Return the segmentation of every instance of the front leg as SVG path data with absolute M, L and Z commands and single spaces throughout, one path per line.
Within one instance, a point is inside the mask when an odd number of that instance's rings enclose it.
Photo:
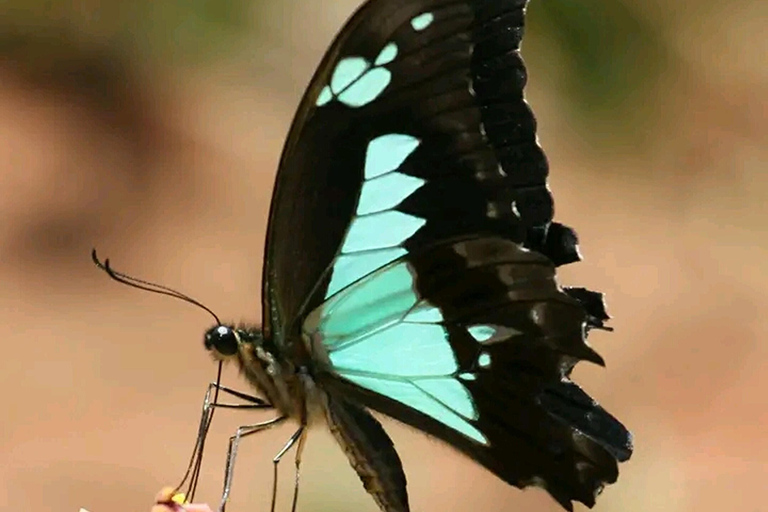
M 271 404 L 260 398 L 240 392 L 222 385 L 217 382 L 211 382 L 208 386 L 203 401 L 201 417 L 195 444 L 188 466 L 182 479 L 176 488 L 176 492 L 187 484 L 186 496 L 189 501 L 193 500 L 197 485 L 203 457 L 205 443 L 212 420 L 215 408 L 242 409 L 252 410 L 257 409 L 275 409 Z M 219 392 L 245 401 L 250 403 L 235 403 L 219 402 Z
M 289 417 L 282 415 L 266 421 L 251 425 L 240 426 L 232 437 L 230 437 L 227 455 L 225 470 L 224 486 L 218 512 L 224 512 L 231 489 L 234 474 L 235 462 L 238 448 L 241 439 L 282 423 Z M 273 511 L 274 509 L 274 497 L 275 489 L 273 486 Z M 276 479 L 273 485 L 276 486 Z

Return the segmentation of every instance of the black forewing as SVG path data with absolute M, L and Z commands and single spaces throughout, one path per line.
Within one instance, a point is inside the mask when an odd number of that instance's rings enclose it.
M 536 139 L 534 118 L 522 95 L 527 75 L 519 53 L 525 2 L 517 0 L 370 0 L 353 16 L 327 52 L 303 98 L 284 149 L 272 201 L 265 258 L 264 287 L 265 327 L 277 323 L 289 338 L 298 331 L 297 322 L 323 300 L 330 265 L 351 222 L 362 181 L 366 146 L 375 137 L 389 133 L 409 133 L 424 141 L 399 171 L 427 180 L 427 184 L 402 203 L 398 210 L 427 218 L 427 224 L 404 245 L 412 252 L 442 239 L 474 233 L 498 234 L 543 252 L 558 265 L 578 259 L 573 231 L 558 224 L 550 224 L 554 206 L 545 182 L 549 165 Z M 393 80 L 380 96 L 370 104 L 355 109 L 336 101 L 318 108 L 314 105 L 321 89 L 328 83 L 336 63 L 342 57 L 359 56 L 372 60 L 390 40 L 398 43 L 399 55 L 389 67 Z M 433 13 L 434 21 L 427 30 L 415 32 L 408 21 L 425 12 Z

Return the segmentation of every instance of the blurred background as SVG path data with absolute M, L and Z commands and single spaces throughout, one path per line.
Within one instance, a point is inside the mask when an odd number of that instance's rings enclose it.
M 216 371 L 201 343 L 211 319 L 193 306 L 116 285 L 92 266 L 89 253 L 94 246 L 119 269 L 184 290 L 230 320 L 260 321 L 261 260 L 269 201 L 278 158 L 294 109 L 326 46 L 360 0 L 135 0 L 131 2 L 7 0 L 0 4 L 0 331 L 3 342 L 0 377 L 5 399 L 0 421 L 0 509 L 12 511 L 147 511 L 161 486 L 178 482 L 193 446 L 202 394 Z M 636 453 L 598 502 L 596 511 L 767 511 L 763 493 L 768 475 L 768 240 L 767 229 L 768 39 L 763 35 L 768 6 L 763 0 L 677 0 L 534 0 L 523 50 L 530 72 L 528 97 L 538 117 L 540 139 L 550 159 L 558 219 L 577 228 L 585 261 L 562 269 L 561 282 L 606 291 L 615 333 L 594 332 L 591 341 L 609 363 L 606 370 L 582 364 L 575 379 L 635 432 Z M 512 489 L 447 446 L 387 420 L 407 471 L 413 511 L 558 511 L 544 491 Z M 311 432 L 304 460 L 300 511 L 377 511 L 330 435 L 319 429 Z M 230 511 L 268 510 L 273 457 L 293 430 L 287 426 L 243 442 Z M 211 434 L 199 497 L 215 504 L 219 495 L 227 438 L 238 424 L 258 421 L 257 413 L 219 412 Z M 282 467 L 279 509 L 290 509 L 291 462 Z M 226 382 L 244 388 L 233 370 Z

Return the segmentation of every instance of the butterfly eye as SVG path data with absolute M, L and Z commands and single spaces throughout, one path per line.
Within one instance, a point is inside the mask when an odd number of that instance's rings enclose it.
M 226 326 L 219 326 L 209 330 L 205 336 L 204 343 L 206 350 L 215 350 L 220 354 L 226 356 L 236 355 L 238 347 L 238 339 L 233 329 Z

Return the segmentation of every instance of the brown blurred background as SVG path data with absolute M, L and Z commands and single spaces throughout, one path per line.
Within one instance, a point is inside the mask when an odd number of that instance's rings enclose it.
M 182 289 L 229 319 L 258 321 L 262 248 L 271 189 L 280 150 L 297 102 L 325 47 L 359 0 L 221 0 L 120 2 L 21 0 L 1 2 L 0 11 L 0 329 L 4 346 L 0 375 L 5 398 L 0 426 L 0 509 L 11 511 L 148 511 L 156 490 L 179 479 L 193 444 L 201 397 L 216 368 L 202 347 L 202 334 L 212 319 L 184 303 L 118 286 L 93 267 L 88 254 L 94 245 L 121 270 Z M 606 291 L 616 333 L 595 333 L 591 342 L 608 360 L 608 368 L 578 367 L 575 378 L 635 432 L 636 453 L 598 502 L 599 511 L 767 511 L 763 493 L 768 477 L 768 277 L 766 228 L 768 100 L 764 1 L 534 0 L 524 50 L 531 76 L 528 96 L 539 118 L 540 138 L 550 158 L 558 220 L 578 228 L 585 262 L 563 269 L 561 282 Z M 555 503 L 541 491 L 512 489 L 442 444 L 387 421 L 406 467 L 414 511 L 556 511 Z M 317 429 L 308 440 L 300 501 L 301 511 L 375 511 L 375 507 L 329 434 Z M 243 442 L 230 511 L 268 510 L 272 458 L 292 430 L 286 427 Z M 238 424 L 255 421 L 258 415 L 225 411 L 219 414 L 210 438 L 200 497 L 215 504 L 218 498 L 227 437 Z M 289 510 L 291 463 L 283 466 L 280 508 Z M 226 381 L 242 387 L 233 371 Z

